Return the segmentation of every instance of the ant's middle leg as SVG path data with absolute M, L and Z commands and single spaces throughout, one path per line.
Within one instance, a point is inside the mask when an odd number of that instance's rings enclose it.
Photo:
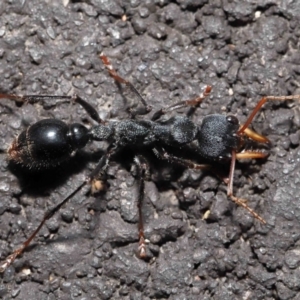
M 196 108 L 206 97 L 210 94 L 212 87 L 208 85 L 204 90 L 199 96 L 195 98 L 190 100 L 186 100 L 180 101 L 167 107 L 163 108 L 162 108 L 154 113 L 151 119 L 153 121 L 157 120 L 158 119 L 163 115 L 172 111 L 186 107 L 192 107 Z
M 100 124 L 104 123 L 102 119 L 100 117 L 97 111 L 93 106 L 76 94 L 72 95 L 73 96 L 64 95 L 60 96 L 54 95 L 25 95 L 5 94 L 0 94 L 0 99 L 9 99 L 14 101 L 18 103 L 28 103 L 32 104 L 40 101 L 49 100 L 61 100 L 66 99 L 64 100 L 72 101 L 77 103 L 87 112 L 90 117 L 98 123 Z
M 137 167 L 137 171 L 138 185 L 138 210 L 139 218 L 138 222 L 139 240 L 138 254 L 140 258 L 146 258 L 146 242 L 144 232 L 144 226 L 142 208 L 144 198 L 145 188 L 145 180 L 150 176 L 150 172 L 148 163 L 144 157 L 140 155 L 136 155 L 134 159 L 134 163 L 135 163 Z
M 143 115 L 147 114 L 152 110 L 152 106 L 148 105 L 147 102 L 134 86 L 131 82 L 121 77 L 115 70 L 109 60 L 108 57 L 102 53 L 101 52 L 100 57 L 104 65 L 108 71 L 111 77 L 117 82 L 121 84 L 124 84 L 129 87 L 134 94 L 138 97 L 141 102 L 143 106 L 143 109 L 136 109 L 135 111 L 131 109 L 129 111 L 132 116 L 133 117 L 137 115 Z
M 18 256 L 22 254 L 41 229 L 47 220 L 51 219 L 55 214 L 85 186 L 90 183 L 93 183 L 93 181 L 98 179 L 99 174 L 105 172 L 108 166 L 111 156 L 116 152 L 116 146 L 110 146 L 107 151 L 101 158 L 98 164 L 85 181 L 80 184 L 76 189 L 63 200 L 59 203 L 47 211 L 39 225 L 24 243 L 3 261 L 0 264 L 0 273 L 4 272 L 15 260 Z

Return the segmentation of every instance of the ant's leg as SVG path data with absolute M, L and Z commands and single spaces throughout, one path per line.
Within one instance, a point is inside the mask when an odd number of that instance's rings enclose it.
M 71 199 L 85 186 L 89 183 L 93 182 L 97 177 L 100 172 L 104 172 L 107 168 L 111 155 L 115 153 L 116 147 L 111 147 L 107 150 L 106 154 L 102 156 L 99 162 L 96 167 L 91 173 L 87 179 L 82 183 L 69 195 L 62 201 L 46 212 L 42 220 L 39 225 L 30 236 L 22 245 L 21 247 L 17 249 L 2 262 L 0 264 L 0 273 L 4 272 L 14 261 L 29 245 L 34 238 L 38 233 L 43 226 L 46 221 L 53 217 L 54 214 L 58 212 L 61 208 L 63 206 Z
M 207 164 L 198 164 L 192 161 L 174 156 L 168 153 L 163 149 L 158 149 L 157 147 L 152 149 L 154 153 L 159 159 L 166 160 L 172 163 L 178 164 L 190 169 L 199 170 L 208 170 L 214 173 L 219 179 L 227 184 L 229 182 L 227 177 L 225 177 L 212 166 Z
M 237 134 L 241 134 L 246 132 L 245 131 L 249 126 L 251 123 L 253 119 L 260 109 L 266 102 L 270 100 L 274 101 L 278 100 L 282 101 L 293 100 L 300 100 L 300 95 L 291 95 L 289 96 L 266 96 L 261 99 L 256 106 L 252 112 L 243 126 L 238 130 Z
M 169 112 L 186 107 L 196 107 L 210 94 L 212 87 L 210 86 L 206 86 L 205 90 L 197 97 L 193 99 L 189 100 L 184 100 L 176 103 L 172 105 L 165 108 L 163 108 L 155 112 L 152 117 L 151 120 L 154 121 L 158 119 L 163 115 Z
M 236 154 L 233 150 L 230 169 L 230 173 L 229 178 L 225 178 L 219 175 L 218 172 L 209 165 L 200 165 L 188 160 L 181 159 L 173 156 L 164 151 L 165 150 L 160 151 L 156 148 L 154 148 L 153 151 L 159 158 L 168 160 L 175 163 L 179 164 L 191 169 L 204 170 L 208 169 L 216 174 L 220 179 L 226 183 L 228 187 L 227 190 L 227 195 L 237 204 L 241 206 L 247 210 L 256 218 L 264 224 L 267 222 L 261 217 L 253 210 L 246 204 L 247 200 L 238 198 L 233 195 L 233 177 L 235 168 Z M 262 158 L 266 156 L 264 153 L 252 152 L 253 157 L 243 157 L 243 158 Z M 258 157 L 258 154 L 262 156 Z
M 86 101 L 84 100 L 76 94 L 74 94 L 71 99 L 75 102 L 82 106 L 91 118 L 97 122 L 97 123 L 102 124 L 105 122 L 100 118 L 99 114 L 95 108 L 95 107 L 90 104 Z
M 34 238 L 43 226 L 45 222 L 51 218 L 60 208 L 87 184 L 86 180 L 79 186 L 66 198 L 60 203 L 51 209 L 46 212 L 43 219 L 35 230 L 30 236 L 22 245 L 21 247 L 17 249 L 2 262 L 0 264 L 0 271 L 1 273 L 5 271 L 14 261 L 29 245 Z
M 159 149 L 156 147 L 152 149 L 155 155 L 160 159 L 169 161 L 171 163 L 175 163 L 183 166 L 190 169 L 201 170 L 207 170 L 211 169 L 211 165 L 203 164 L 197 164 L 189 160 L 179 158 L 168 153 L 163 149 Z
M 3 98 L 13 100 L 16 102 L 21 103 L 31 103 L 31 104 L 35 103 L 39 101 L 50 100 L 58 100 L 65 99 L 69 101 L 73 101 L 81 105 L 92 119 L 99 123 L 103 123 L 96 109 L 90 104 L 86 101 L 84 100 L 76 94 L 69 96 L 65 95 L 61 96 L 51 95 L 25 95 L 5 94 L 0 94 L 0 99 Z
M 152 107 L 146 103 L 146 101 L 136 89 L 133 85 L 133 84 L 118 75 L 117 73 L 113 68 L 107 56 L 101 54 L 100 57 L 102 61 L 108 70 L 109 73 L 117 82 L 125 84 L 137 95 L 144 106 L 146 111 L 142 111 L 130 112 L 134 115 L 138 114 L 140 115 L 149 113 L 152 109 Z M 194 107 L 198 106 L 201 101 L 207 96 L 208 96 L 211 90 L 211 86 L 207 86 L 204 92 L 199 96 L 191 100 L 189 100 L 181 101 L 170 106 L 165 108 L 160 109 L 159 111 L 155 112 L 152 118 L 153 121 L 159 119 L 162 115 L 172 111 L 175 110 L 185 107 L 189 106 Z
M 142 115 L 147 114 L 152 110 L 151 106 L 147 104 L 146 100 L 143 97 L 134 86 L 133 84 L 120 76 L 117 73 L 110 62 L 107 56 L 106 56 L 102 53 L 101 52 L 100 57 L 104 65 L 108 71 L 111 77 L 117 82 L 121 84 L 124 84 L 130 88 L 140 100 L 144 107 L 144 110 L 139 110 L 134 111 L 130 110 L 130 112 L 133 116 L 138 115 Z
M 140 258 L 146 258 L 146 245 L 144 231 L 144 226 L 143 219 L 142 208 L 144 197 L 145 179 L 150 176 L 149 175 L 150 171 L 149 170 L 149 166 L 147 162 L 144 157 L 143 157 L 139 155 L 134 158 L 134 161 L 136 165 L 138 170 L 137 174 L 138 182 L 138 210 L 139 218 L 138 225 L 139 237 L 139 241 L 138 254 Z
M 227 196 L 231 198 L 233 202 L 234 202 L 250 212 L 254 217 L 264 224 L 266 224 L 266 221 L 252 209 L 246 204 L 248 202 L 244 199 L 238 198 L 233 195 L 233 180 L 235 167 L 235 163 L 237 158 L 237 155 L 235 151 L 233 149 L 232 154 L 232 156 L 230 168 L 229 180 L 227 186 Z M 266 156 L 256 157 L 255 156 L 255 154 L 259 154 L 257 152 L 253 152 L 252 151 L 253 157 L 247 156 L 249 157 L 242 157 L 244 158 L 261 158 Z M 251 152 L 248 152 L 249 155 Z M 243 153 L 238 153 L 241 154 Z M 259 153 L 262 154 L 264 153 Z

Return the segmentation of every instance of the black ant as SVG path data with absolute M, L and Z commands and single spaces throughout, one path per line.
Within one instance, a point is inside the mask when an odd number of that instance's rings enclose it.
M 12 94 L 0 94 L 0 98 L 4 98 L 23 103 L 27 102 L 32 103 L 42 100 L 52 99 L 64 99 L 78 103 L 82 106 L 91 118 L 98 123 L 90 129 L 80 124 L 76 123 L 69 125 L 57 119 L 47 119 L 36 122 L 18 135 L 8 149 L 8 159 L 30 168 L 44 168 L 57 165 L 73 156 L 76 151 L 86 146 L 91 140 L 108 142 L 108 147 L 94 169 L 85 181 L 80 184 L 73 192 L 53 208 L 46 212 L 40 224 L 25 242 L 0 264 L 0 272 L 4 272 L 28 246 L 47 220 L 51 218 L 55 213 L 86 185 L 90 183 L 96 190 L 99 180 L 106 171 L 113 155 L 124 147 L 150 148 L 158 158 L 164 160 L 181 165 L 187 168 L 201 170 L 209 170 L 215 173 L 220 177 L 217 171 L 212 167 L 215 162 L 230 162 L 229 176 L 221 179 L 227 184 L 227 194 L 232 201 L 246 209 L 261 222 L 265 224 L 265 220 L 247 205 L 246 200 L 233 196 L 233 180 L 236 160 L 245 159 L 259 159 L 267 157 L 267 153 L 259 151 L 245 151 L 245 143 L 249 139 L 258 143 L 268 144 L 270 140 L 248 128 L 253 119 L 263 105 L 269 100 L 285 100 L 300 99 L 300 95 L 282 96 L 265 96 L 258 103 L 244 124 L 240 125 L 236 116 L 216 114 L 205 116 L 201 124 L 194 123 L 189 117 L 177 115 L 166 120 L 159 119 L 165 114 L 186 107 L 197 107 L 203 99 L 209 95 L 211 90 L 211 86 L 206 86 L 203 93 L 194 99 L 179 102 L 155 112 L 150 120 L 137 120 L 135 116 L 149 113 L 152 109 L 141 95 L 131 83 L 118 75 L 105 55 L 101 54 L 100 56 L 111 77 L 118 83 L 127 85 L 140 100 L 143 105 L 143 109 L 131 111 L 131 118 L 119 121 L 103 121 L 94 107 L 77 95 L 69 96 L 29 95 L 20 96 Z M 149 173 L 149 167 L 146 159 L 141 155 L 137 155 L 134 160 L 138 170 L 139 192 L 138 200 L 139 220 L 138 226 L 139 232 L 139 246 L 138 253 L 141 258 L 146 258 L 146 241 L 145 241 L 141 208 L 144 196 L 144 182 L 147 178 Z M 193 144 L 197 156 L 208 163 L 206 164 L 198 164 L 190 160 L 177 157 L 167 152 L 164 148 L 176 149 Z

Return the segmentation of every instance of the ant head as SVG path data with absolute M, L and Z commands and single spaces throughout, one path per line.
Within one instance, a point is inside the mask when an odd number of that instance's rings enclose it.
M 239 148 L 240 142 L 240 138 L 237 134 L 239 127 L 239 122 L 237 118 L 231 115 L 226 116 L 218 114 L 210 115 L 204 118 L 202 123 L 197 137 L 198 143 L 198 151 L 200 155 L 208 159 L 213 160 L 220 160 L 232 157 L 231 156 L 232 150 Z

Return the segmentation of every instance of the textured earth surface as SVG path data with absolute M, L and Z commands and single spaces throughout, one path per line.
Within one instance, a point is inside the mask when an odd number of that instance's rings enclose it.
M 1 275 L 0 296 L 4 299 L 276 299 L 300 299 L 300 104 L 294 101 L 267 103 L 253 123 L 253 128 L 273 141 L 269 156 L 266 160 L 238 163 L 233 186 L 235 194 L 248 200 L 248 204 L 267 220 L 267 225 L 262 225 L 247 212 L 227 199 L 225 185 L 212 175 L 183 169 L 160 162 L 151 153 L 147 153 L 151 163 L 152 179 L 146 183 L 144 213 L 146 237 L 150 240 L 149 248 L 152 258 L 146 262 L 135 256 L 138 243 L 137 222 L 137 188 L 130 165 L 137 149 L 119 153 L 109 167 L 107 192 L 97 197 L 90 195 L 88 188 L 78 194 L 46 224 L 27 251 Z M 121 75 L 130 80 L 155 109 L 197 96 L 208 83 L 213 87 L 210 97 L 203 102 L 192 118 L 200 124 L 203 116 L 214 113 L 231 113 L 244 121 L 262 96 L 300 94 L 300 57 L 299 53 L 300 19 L 300 1 L 190 0 L 134 0 L 128 1 L 106 0 L 74 1 L 11 0 L 0 2 L 0 91 L 21 94 L 79 94 L 96 107 L 103 119 L 127 119 L 126 108 L 137 102 L 125 88 L 123 95 L 97 56 L 103 51 Z M 103 153 L 106 143 L 91 143 L 71 160 L 57 169 L 39 172 L 25 170 L 8 162 L 5 151 L 13 138 L 30 124 L 44 118 L 55 117 L 67 122 L 82 122 L 88 126 L 94 124 L 82 108 L 66 102 L 51 101 L 18 107 L 10 100 L 0 100 L 0 135 L 1 141 L 0 168 L 0 258 L 4 258 L 23 242 L 37 226 L 47 208 L 60 201 L 84 180 Z

